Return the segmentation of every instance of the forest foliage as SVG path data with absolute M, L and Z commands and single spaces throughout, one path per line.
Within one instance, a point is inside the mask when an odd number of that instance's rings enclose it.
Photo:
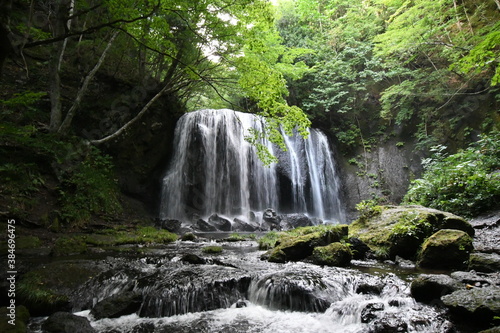
M 496 0 L 367 0 L 361 1 L 339 0 L 199 0 L 156 0 L 139 2 L 128 0 L 60 0 L 36 1 L 19 0 L 1 3 L 0 59 L 3 63 L 0 99 L 1 153 L 9 156 L 15 150 L 36 156 L 17 169 L 26 176 L 16 181 L 30 184 L 26 193 L 13 193 L 15 183 L 2 196 L 25 196 L 17 206 L 30 205 L 30 193 L 50 187 L 42 175 L 49 168 L 58 182 L 58 200 L 65 207 L 60 214 L 67 220 L 88 220 L 86 212 L 110 214 L 119 210 L 110 158 L 83 143 L 105 148 L 108 143 L 122 140 L 134 128 L 140 127 L 162 101 L 176 109 L 164 111 L 177 115 L 196 109 L 226 107 L 267 116 L 267 131 L 250 133 L 248 139 L 256 146 L 264 161 L 271 162 L 272 158 L 260 143 L 263 136 L 279 145 L 283 143 L 279 128 L 290 134 L 294 129 L 305 136 L 310 124 L 328 131 L 345 155 L 399 134 L 399 141 L 413 140 L 424 153 L 437 144 L 449 146 L 452 152 L 499 127 L 500 77 L 500 2 Z M 3 176 L 14 179 L 15 160 L 3 159 L 0 169 Z

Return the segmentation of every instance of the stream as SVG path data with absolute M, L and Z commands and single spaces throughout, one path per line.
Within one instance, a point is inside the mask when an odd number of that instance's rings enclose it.
M 416 273 L 412 268 L 394 270 L 379 263 L 364 261 L 353 261 L 352 268 L 323 267 L 303 262 L 277 264 L 259 260 L 264 251 L 259 250 L 256 241 L 224 242 L 207 239 L 202 242 L 176 242 L 165 246 L 146 248 L 143 255 L 125 256 L 100 254 L 93 257 L 80 257 L 66 260 L 75 260 L 97 262 L 102 268 L 101 272 L 72 293 L 73 312 L 89 319 L 93 328 L 99 333 L 222 332 L 316 333 L 327 332 L 421 332 L 431 333 L 451 332 L 452 324 L 447 320 L 445 312 L 433 307 L 416 302 L 410 295 L 409 284 Z M 115 318 L 96 319 L 90 310 L 99 302 L 111 296 L 131 291 L 141 296 L 141 303 L 138 311 Z M 41 332 L 41 324 L 45 318 L 33 318 L 29 326 L 29 332 Z M 218 254 L 205 254 L 201 248 L 213 245 L 222 246 L 223 250 Z M 186 255 L 194 255 L 203 260 L 196 264 L 187 262 Z

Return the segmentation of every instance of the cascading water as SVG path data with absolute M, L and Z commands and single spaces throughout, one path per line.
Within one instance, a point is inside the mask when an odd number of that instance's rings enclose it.
M 251 212 L 260 212 L 267 208 L 272 208 L 285 213 L 302 213 L 328 221 L 343 222 L 343 211 L 339 197 L 339 183 L 327 138 L 319 130 L 311 129 L 307 140 L 297 135 L 291 137 L 285 136 L 286 151 L 281 151 L 268 141 L 261 141 L 280 161 L 267 167 L 257 158 L 256 148 L 245 140 L 250 128 L 260 131 L 264 130 L 264 120 L 254 115 L 227 110 L 202 110 L 185 114 L 178 122 L 175 133 L 175 151 L 173 159 L 163 180 L 163 187 L 160 214 L 160 219 L 176 219 L 185 221 L 194 216 L 206 217 L 215 213 L 227 216 L 249 219 Z

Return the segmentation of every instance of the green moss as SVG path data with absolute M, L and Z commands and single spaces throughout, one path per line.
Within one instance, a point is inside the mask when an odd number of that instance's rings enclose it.
M 224 249 L 220 246 L 207 246 L 202 248 L 203 253 L 210 254 L 217 254 L 222 252 L 223 250 Z
M 318 246 L 324 246 L 333 242 L 337 242 L 347 237 L 348 231 L 347 225 L 319 225 L 321 226 L 303 227 L 284 232 L 273 232 L 268 233 L 269 236 L 259 240 L 260 248 L 269 247 L 273 246 L 268 253 L 268 260 L 275 262 L 295 261 L 303 259 L 311 255 L 314 248 Z
M 78 254 L 87 253 L 87 245 L 84 240 L 80 237 L 70 237 L 64 236 L 57 239 L 51 252 L 52 256 L 64 256 Z
M 349 265 L 352 258 L 352 253 L 348 245 L 344 244 L 340 242 L 335 242 L 328 245 L 314 248 L 312 256 L 313 263 L 320 265 L 335 266 L 339 266 L 343 267 Z
M 189 232 L 185 234 L 181 237 L 181 241 L 194 241 L 196 240 L 196 236 L 192 233 Z
M 46 280 L 43 275 L 36 271 L 32 271 L 23 276 L 18 283 L 17 288 L 19 300 L 28 307 L 31 312 L 38 313 L 45 313 L 46 311 L 50 312 L 51 309 L 62 308 L 67 304 L 68 300 L 67 296 L 56 293 L 47 286 Z
M 442 229 L 437 232 L 427 239 L 422 245 L 421 251 L 419 254 L 418 265 L 422 267 L 449 269 L 467 269 L 470 253 L 473 249 L 473 240 L 468 234 L 460 230 Z
M 39 238 L 35 236 L 21 236 L 16 239 L 16 248 L 21 249 L 31 249 L 36 248 L 41 246 L 41 242 Z
M 158 229 L 150 226 L 148 227 L 142 227 L 138 229 L 129 231 L 125 230 L 109 229 L 103 231 L 99 234 L 87 235 L 83 236 L 83 238 L 87 244 L 97 246 L 106 247 L 130 244 L 161 244 L 173 242 L 177 240 L 177 235 L 168 231 L 163 229 Z
M 424 240 L 438 230 L 446 227 L 459 229 L 473 233 L 472 227 L 464 220 L 452 214 L 419 206 L 383 206 L 380 214 L 367 218 L 360 218 L 352 223 L 349 228 L 350 232 L 350 236 L 359 238 L 363 241 L 374 251 L 388 251 L 388 256 L 393 258 L 397 255 L 407 259 L 414 259 L 420 247 Z

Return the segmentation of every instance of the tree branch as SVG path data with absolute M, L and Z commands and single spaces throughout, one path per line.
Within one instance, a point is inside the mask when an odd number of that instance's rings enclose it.
M 90 34 L 107 27 L 116 28 L 116 25 L 124 23 L 127 24 L 136 22 L 140 20 L 146 19 L 152 16 L 156 11 L 159 5 L 158 4 L 154 6 L 151 12 L 145 15 L 141 16 L 131 19 L 119 19 L 109 22 L 105 23 L 80 31 L 69 32 L 65 34 L 56 37 L 34 42 L 28 43 L 23 48 L 30 48 L 42 45 L 52 44 L 53 43 L 64 40 L 71 37 L 82 35 Z
M 82 99 L 87 90 L 89 84 L 103 63 L 109 49 L 120 31 L 115 31 L 103 52 L 100 57 L 97 63 L 94 67 L 89 73 L 86 77 L 81 87 L 78 92 L 74 102 L 72 106 L 69 110 L 63 122 L 59 128 L 57 133 L 66 133 L 70 127 L 72 120 L 78 109 L 80 105 Z

